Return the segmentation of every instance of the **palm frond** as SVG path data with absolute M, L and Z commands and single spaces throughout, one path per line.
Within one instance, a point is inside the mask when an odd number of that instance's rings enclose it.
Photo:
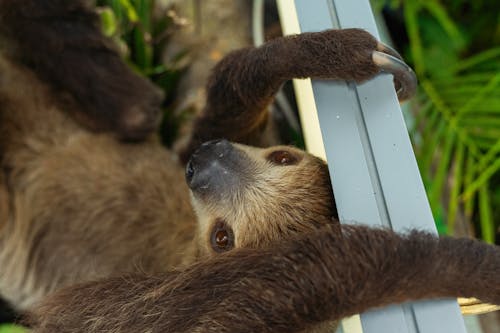
M 448 228 L 437 227 L 452 233 L 455 227 L 455 222 L 460 214 L 464 214 L 477 228 L 485 241 L 494 242 L 497 224 L 494 220 L 494 209 L 496 202 L 491 190 L 497 184 L 493 182 L 500 173 L 500 48 L 495 46 L 465 57 L 461 56 L 468 49 L 465 37 L 461 35 L 460 28 L 450 17 L 443 6 L 437 1 L 409 1 L 404 3 L 404 14 L 410 42 L 410 56 L 421 79 L 418 98 L 414 100 L 412 107 L 416 115 L 414 128 L 410 133 L 414 143 L 418 162 L 428 194 L 429 200 L 437 222 L 445 220 Z M 446 36 L 450 39 L 441 43 L 450 49 L 441 53 L 440 57 L 445 58 L 450 53 L 454 53 L 450 61 L 450 66 L 443 68 L 436 66 L 435 59 L 438 54 L 426 58 L 427 52 L 436 52 L 434 45 L 436 36 Z M 421 27 L 422 17 L 434 21 L 429 28 Z M 429 39 L 429 30 L 435 35 Z

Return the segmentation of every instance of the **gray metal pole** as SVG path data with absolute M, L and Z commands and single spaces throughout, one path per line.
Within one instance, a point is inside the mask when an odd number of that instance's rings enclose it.
M 329 164 L 336 201 L 341 221 L 390 227 L 397 231 L 404 231 L 410 228 L 424 229 L 436 232 L 434 222 L 390 75 L 381 75 L 375 79 L 360 85 L 346 82 L 312 81 L 312 87 L 327 159 Z M 440 333 L 444 332 L 465 333 L 465 327 L 457 302 L 453 300 L 438 300 L 391 306 L 383 309 L 368 312 L 361 315 L 361 322 L 364 333 L 386 332 L 403 333 Z M 333 28 L 362 28 L 379 37 L 368 0 L 296 0 L 289 5 L 295 5 L 301 32 L 318 31 Z

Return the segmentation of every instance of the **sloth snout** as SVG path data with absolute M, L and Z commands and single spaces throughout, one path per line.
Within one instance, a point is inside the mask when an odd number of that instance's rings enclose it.
M 194 193 L 205 193 L 215 191 L 224 191 L 232 185 L 239 182 L 239 173 L 241 169 L 241 161 L 244 157 L 229 141 L 223 139 L 219 140 L 214 140 L 203 143 L 192 155 L 186 167 L 185 175 L 187 184 Z

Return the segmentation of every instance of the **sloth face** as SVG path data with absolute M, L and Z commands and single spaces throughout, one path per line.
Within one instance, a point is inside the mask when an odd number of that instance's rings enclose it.
M 225 140 L 218 140 L 205 143 L 193 154 L 186 168 L 186 180 L 190 188 L 193 205 L 198 217 L 199 237 L 202 252 L 210 254 L 227 251 L 235 247 L 263 247 L 274 241 L 313 229 L 327 223 L 336 223 L 336 211 L 327 167 L 325 162 L 299 149 L 287 146 L 276 146 L 264 149 L 231 143 Z

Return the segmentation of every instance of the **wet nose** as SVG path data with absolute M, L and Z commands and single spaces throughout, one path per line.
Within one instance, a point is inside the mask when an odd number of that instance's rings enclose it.
M 231 143 L 225 139 L 221 139 L 217 140 L 214 140 L 203 143 L 192 155 L 186 167 L 186 179 L 187 183 L 191 189 L 195 189 L 201 186 L 208 185 L 213 178 L 222 170 L 224 171 L 232 162 L 235 157 L 233 156 L 234 149 Z

